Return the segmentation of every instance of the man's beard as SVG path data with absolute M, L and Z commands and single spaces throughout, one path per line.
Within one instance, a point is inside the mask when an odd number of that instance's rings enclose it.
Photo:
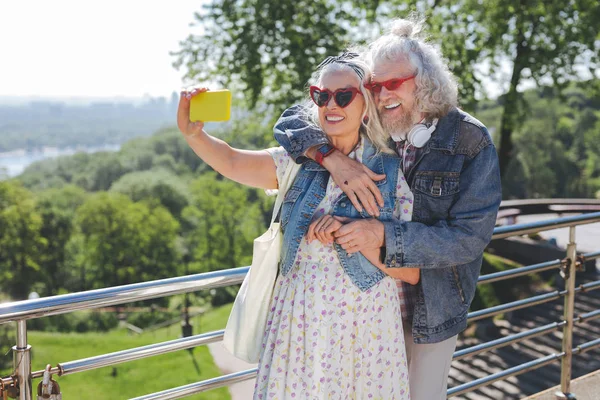
M 389 135 L 396 139 L 400 138 L 404 139 L 408 133 L 415 126 L 415 115 L 417 115 L 416 107 L 414 106 L 409 110 L 402 109 L 400 115 L 389 115 L 383 107 L 378 108 L 380 119 L 383 127 Z

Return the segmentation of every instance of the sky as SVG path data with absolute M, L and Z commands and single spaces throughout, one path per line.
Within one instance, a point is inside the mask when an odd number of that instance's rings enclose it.
M 134 98 L 168 96 L 182 88 L 184 71 L 175 69 L 172 64 L 176 59 L 168 53 L 179 50 L 179 43 L 192 33 L 201 33 L 201 28 L 189 26 L 194 20 L 194 13 L 211 0 L 104 0 L 100 1 L 78 0 L 0 0 L 0 102 L 14 96 L 69 99 L 84 98 Z M 507 89 L 483 73 L 482 78 L 489 96 L 495 97 Z M 510 76 L 510 64 L 504 63 L 499 70 L 506 78 L 499 80 L 506 86 Z M 534 84 L 524 81 L 521 90 Z
M 171 65 L 176 58 L 168 54 L 179 49 L 179 43 L 191 33 L 199 33 L 199 27 L 189 27 L 194 20 L 194 12 L 199 11 L 207 0 L 119 0 L 88 1 L 62 0 L 1 0 L 0 5 L 0 97 L 15 96 L 28 96 L 60 98 L 169 96 L 172 92 L 181 90 L 183 70 L 178 71 Z

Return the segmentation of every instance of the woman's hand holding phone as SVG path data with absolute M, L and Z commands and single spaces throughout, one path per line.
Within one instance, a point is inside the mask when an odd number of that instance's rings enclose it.
M 202 87 L 204 88 L 196 88 L 190 91 L 182 91 L 181 94 L 178 108 L 177 119 L 177 124 L 180 131 L 186 136 L 195 136 L 202 133 L 204 125 L 204 121 L 198 121 L 192 122 L 190 118 L 190 110 L 192 98 L 200 93 L 208 92 L 208 88 Z
M 264 189 L 274 189 L 278 187 L 274 160 L 268 152 L 263 150 L 257 151 L 235 149 L 222 140 L 214 137 L 204 131 L 204 121 L 222 121 L 228 119 L 230 114 L 230 92 L 226 90 L 210 91 L 203 87 L 181 92 L 177 114 L 177 124 L 187 143 L 196 154 L 217 172 L 228 178 L 243 184 Z

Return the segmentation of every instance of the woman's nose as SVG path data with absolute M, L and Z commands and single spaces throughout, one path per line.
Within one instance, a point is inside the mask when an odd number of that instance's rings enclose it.
M 337 106 L 337 105 L 334 99 L 334 96 L 331 96 L 326 105 L 328 109 L 336 108 Z

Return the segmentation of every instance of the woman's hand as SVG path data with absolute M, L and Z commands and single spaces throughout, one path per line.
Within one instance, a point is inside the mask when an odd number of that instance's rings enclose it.
M 307 235 L 307 239 L 309 243 L 315 239 L 319 240 L 322 244 L 327 245 L 333 243 L 334 239 L 333 233 L 337 231 L 344 224 L 334 216 L 328 215 L 323 215 L 311 223 L 308 229 Z
M 203 130 L 204 124 L 202 121 L 192 122 L 189 117 L 191 99 L 198 94 L 208 91 L 208 88 L 203 87 L 201 88 L 195 88 L 190 91 L 182 91 L 180 97 L 177 115 L 177 124 L 180 131 L 186 136 L 195 136 L 201 134 Z
M 189 116 L 191 99 L 200 93 L 207 92 L 207 88 L 203 87 L 181 93 L 177 114 L 177 124 L 185 139 L 194 152 L 207 164 L 220 174 L 239 183 L 254 187 L 268 189 L 276 189 L 278 185 L 274 160 L 268 152 L 263 150 L 258 151 L 237 149 L 231 147 L 221 139 L 210 136 L 203 130 L 204 122 L 192 122 Z

